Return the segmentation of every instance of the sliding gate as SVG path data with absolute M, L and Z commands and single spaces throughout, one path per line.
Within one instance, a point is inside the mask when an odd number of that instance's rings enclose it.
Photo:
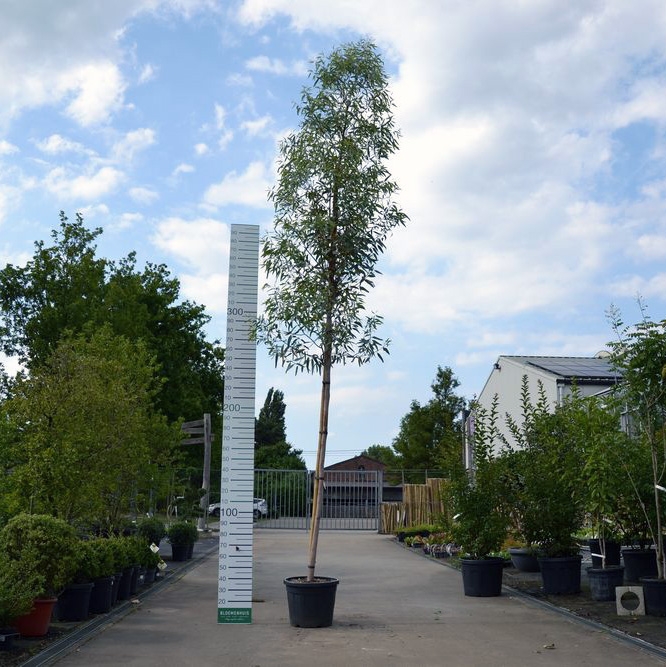
M 332 470 L 325 473 L 320 529 L 359 530 L 380 530 L 380 507 L 382 500 L 382 473 L 378 471 L 342 471 Z M 255 518 L 257 527 L 274 528 L 308 529 L 312 513 L 312 500 L 314 484 L 314 471 L 257 469 L 254 474 Z

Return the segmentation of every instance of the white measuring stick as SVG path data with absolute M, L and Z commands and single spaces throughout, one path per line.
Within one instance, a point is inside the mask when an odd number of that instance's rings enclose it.
M 231 225 L 226 344 L 220 501 L 219 571 L 218 584 L 218 623 L 252 623 L 252 584 L 255 396 L 256 362 L 256 343 L 250 340 L 251 327 L 257 316 L 259 227 L 252 225 Z

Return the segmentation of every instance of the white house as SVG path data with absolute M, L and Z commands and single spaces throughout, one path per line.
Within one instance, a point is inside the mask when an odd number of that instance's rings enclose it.
M 574 383 L 582 396 L 591 396 L 607 390 L 619 381 L 619 375 L 612 367 L 607 353 L 602 352 L 593 357 L 518 356 L 504 355 L 498 357 L 484 386 L 477 399 L 479 405 L 489 411 L 494 398 L 497 395 L 498 428 L 510 443 L 513 439 L 506 425 L 506 415 L 510 415 L 517 423 L 521 424 L 521 392 L 523 377 L 527 378 L 532 403 L 537 401 L 540 381 L 549 404 L 554 409 L 566 396 L 570 395 Z M 471 458 L 471 451 L 467 437 L 465 448 L 465 465 L 470 468 Z M 474 415 L 468 418 L 467 429 L 473 429 Z

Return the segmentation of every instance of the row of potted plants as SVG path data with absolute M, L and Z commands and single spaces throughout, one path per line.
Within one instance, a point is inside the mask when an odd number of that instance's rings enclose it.
M 8 521 L 0 532 L 0 633 L 6 638 L 0 645 L 8 649 L 14 636 L 44 636 L 47 632 L 56 602 L 60 621 L 83 621 L 92 613 L 107 613 L 118 600 L 125 600 L 137 592 L 140 583 L 147 584 L 154 582 L 158 570 L 167 567 L 159 554 L 159 543 L 165 535 L 169 538 L 177 561 L 191 557 L 191 551 L 198 534 L 195 525 L 184 522 L 175 523 L 167 530 L 162 522 L 156 519 L 147 519 L 139 523 L 134 535 L 102 537 L 77 535 L 75 529 L 62 520 L 48 515 L 19 514 Z
M 594 563 L 588 572 L 592 595 L 598 599 L 615 599 L 615 587 L 625 580 L 643 584 L 648 613 L 666 615 L 666 604 L 654 599 L 648 587 L 666 590 L 666 583 L 657 570 L 662 547 L 657 513 L 660 506 L 650 502 L 658 492 L 650 463 L 650 452 L 641 441 L 620 430 L 620 411 L 610 400 L 584 399 L 576 392 L 552 413 L 541 388 L 536 403 L 532 403 L 525 381 L 523 388 L 523 418 L 520 424 L 508 422 L 517 446 L 510 447 L 498 432 L 496 409 L 477 409 L 474 434 L 473 464 L 469 470 L 460 465 L 454 472 L 447 492 L 452 504 L 452 520 L 444 516 L 441 527 L 460 548 L 464 588 L 467 595 L 500 595 L 504 559 L 492 557 L 511 537 L 522 549 L 512 549 L 515 560 L 534 570 L 541 570 L 545 594 L 571 594 L 581 591 L 581 546 L 578 538 L 585 529 L 595 538 L 590 543 Z M 649 568 L 636 571 L 633 560 L 640 557 Z M 619 560 L 619 544 L 623 544 L 624 567 Z

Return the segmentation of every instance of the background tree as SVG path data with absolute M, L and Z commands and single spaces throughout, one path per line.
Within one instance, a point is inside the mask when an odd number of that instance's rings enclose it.
M 285 413 L 286 409 L 283 391 L 275 390 L 272 386 L 268 391 L 264 404 L 259 413 L 258 417 L 255 421 L 255 446 L 257 450 L 263 447 L 272 445 L 286 441 Z
M 270 387 L 263 406 L 255 422 L 255 467 L 261 469 L 306 470 L 305 462 L 302 456 L 302 450 L 293 449 L 286 439 L 285 413 L 286 409 L 283 392 Z
M 448 474 L 461 459 L 462 455 L 463 421 L 463 411 L 466 406 L 466 400 L 455 392 L 460 384 L 450 367 L 438 367 L 435 380 L 431 386 L 433 397 L 423 406 L 417 401 L 412 401 L 409 412 L 401 419 L 399 432 L 393 443 L 393 447 L 400 457 L 404 470 L 430 470 Z
M 43 366 L 54 352 L 62 338 L 70 333 L 90 335 L 107 325 L 113 333 L 134 342 L 142 342 L 155 361 L 161 380 L 152 399 L 156 408 L 170 421 L 197 419 L 207 412 L 213 415 L 213 432 L 221 432 L 220 419 L 223 396 L 223 350 L 216 341 L 208 342 L 203 329 L 210 319 L 203 306 L 181 299 L 179 281 L 171 276 L 166 266 L 149 264 L 140 270 L 136 265 L 136 255 L 132 252 L 117 262 L 98 257 L 95 242 L 102 233 L 102 228 L 87 229 L 80 214 L 71 222 L 61 211 L 59 227 L 51 232 L 53 244 L 36 241 L 33 257 L 22 268 L 8 264 L 0 272 L 0 349 L 7 354 L 17 356 L 29 369 Z M 202 454 L 200 448 L 190 447 L 182 450 L 182 464 L 201 470 Z M 213 452 L 212 468 L 219 467 L 219 449 Z M 195 484 L 201 485 L 201 472 L 197 469 Z
M 164 417 L 155 411 L 152 400 L 159 383 L 154 362 L 144 345 L 114 336 L 107 326 L 87 339 L 83 335 L 63 338 L 45 362 L 33 366 L 29 374 L 19 374 L 12 384 L 10 396 L 3 405 L 5 417 L 13 428 L 15 437 L 12 455 L 11 487 L 20 507 L 27 511 L 52 514 L 69 522 L 97 521 L 116 526 L 143 484 L 145 488 L 158 473 L 158 466 L 170 460 L 171 450 L 180 438 L 177 429 L 169 428 Z
M 295 107 L 301 121 L 299 130 L 289 135 L 280 146 L 278 182 L 270 194 L 275 207 L 275 228 L 262 245 L 263 266 L 270 281 L 264 315 L 258 322 L 258 338 L 266 343 L 270 354 L 289 370 L 315 372 L 322 376 L 315 486 L 308 561 L 308 580 L 314 579 L 331 390 L 331 370 L 334 364 L 350 362 L 365 364 L 388 347 L 376 334 L 382 318 L 366 313 L 365 296 L 374 283 L 377 263 L 391 229 L 406 222 L 406 217 L 392 199 L 398 187 L 391 179 L 385 162 L 397 149 L 397 134 L 392 114 L 392 103 L 382 61 L 373 43 L 363 40 L 336 48 L 328 57 L 318 56 L 310 73 L 311 85 L 303 90 L 300 104 Z

